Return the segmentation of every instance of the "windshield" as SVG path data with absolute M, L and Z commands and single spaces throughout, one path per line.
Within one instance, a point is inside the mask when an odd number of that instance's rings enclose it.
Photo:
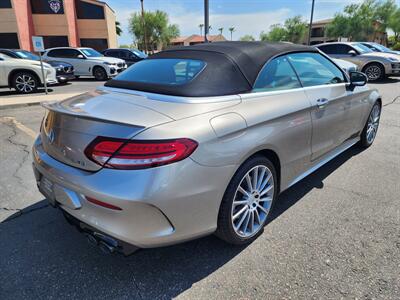
M 118 80 L 132 82 L 168 85 L 177 85 L 184 84 L 192 80 L 196 75 L 202 71 L 206 63 L 200 60 L 184 59 L 162 59 L 153 59 L 143 60 L 135 64 L 117 76 L 114 80 Z
M 388 48 L 384 46 L 379 44 L 373 43 L 372 46 L 377 49 L 381 51 L 382 52 L 390 52 L 393 51 Z
M 362 54 L 365 53 L 369 53 L 374 52 L 371 49 L 366 46 L 359 43 L 352 43 L 351 45 L 359 52 Z
M 88 57 L 102 57 L 103 55 L 97 51 L 93 49 L 89 48 L 87 48 L 81 49 L 83 48 L 79 49 Z
M 26 59 L 38 61 L 40 60 L 39 56 L 36 55 L 28 51 L 20 50 L 15 51 L 15 53 L 18 57 L 22 59 Z
M 138 50 L 134 49 L 130 49 L 132 53 L 134 53 L 137 57 L 142 58 L 147 58 L 147 55 L 144 53 Z

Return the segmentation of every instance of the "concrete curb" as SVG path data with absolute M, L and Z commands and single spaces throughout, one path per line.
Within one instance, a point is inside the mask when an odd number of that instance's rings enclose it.
M 24 97 L 17 97 L 14 99 L 9 99 L 12 97 L 5 98 L 4 100 L 9 103 L 2 104 L 2 98 L 0 98 L 0 110 L 10 109 L 22 107 L 33 106 L 40 105 L 42 102 L 47 101 L 52 101 L 56 100 L 61 101 L 68 98 L 81 94 L 83 92 L 78 92 L 76 93 L 65 94 L 51 95 L 44 95 L 36 96 L 40 99 L 36 99 L 32 101 L 32 96 L 27 95 L 26 97 L 29 97 L 30 101 L 24 101 Z

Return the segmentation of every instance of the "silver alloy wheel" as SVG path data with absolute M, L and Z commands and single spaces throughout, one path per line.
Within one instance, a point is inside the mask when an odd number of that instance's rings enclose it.
M 366 135 L 367 141 L 370 145 L 374 140 L 378 129 L 380 116 L 380 109 L 379 105 L 375 105 L 372 110 L 369 117 L 368 122 Z
M 17 90 L 21 92 L 28 93 L 32 92 L 36 87 L 36 83 L 34 79 L 31 75 L 26 74 L 22 74 L 18 76 L 17 77 L 15 81 L 15 86 Z
M 370 65 L 372 66 L 368 66 L 365 70 L 365 73 L 367 76 L 369 80 L 376 80 L 380 78 L 382 74 L 382 71 L 380 67 L 376 65 Z
M 241 237 L 249 238 L 260 231 L 269 213 L 274 195 L 274 180 L 273 175 L 269 168 L 263 165 L 259 165 L 254 167 L 244 175 L 235 193 L 232 206 L 231 217 L 233 229 Z

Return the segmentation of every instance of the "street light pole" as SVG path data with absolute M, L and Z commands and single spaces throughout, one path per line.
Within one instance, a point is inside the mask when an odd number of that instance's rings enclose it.
M 147 43 L 146 30 L 144 14 L 144 7 L 143 0 L 140 0 L 141 4 L 141 14 L 143 30 L 144 40 L 145 53 L 147 54 Z
M 315 0 L 312 0 L 312 3 L 311 14 L 309 26 L 308 39 L 307 44 L 310 45 L 311 36 L 312 26 L 313 21 L 314 9 Z
M 204 42 L 208 43 L 208 39 L 207 37 L 209 33 L 209 0 L 204 0 Z

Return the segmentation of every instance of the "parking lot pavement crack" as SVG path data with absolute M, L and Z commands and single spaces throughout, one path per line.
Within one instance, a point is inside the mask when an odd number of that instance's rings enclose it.
M 11 211 L 15 211 L 16 213 L 5 220 L 4 219 L 3 223 L 6 222 L 13 220 L 22 216 L 36 211 L 45 208 L 49 207 L 49 204 L 46 204 L 41 206 L 32 208 L 30 209 L 22 209 L 14 208 L 0 207 L 0 210 Z
M 400 95 L 397 96 L 391 101 L 383 105 L 383 107 L 386 107 L 390 105 L 395 104 L 397 100 L 400 100 Z
M 330 185 L 323 185 L 326 187 L 334 189 L 345 192 L 353 194 L 360 197 L 365 197 L 370 198 L 370 195 L 358 192 L 344 188 L 334 186 Z
M 28 145 L 15 141 L 15 138 L 18 134 L 17 129 L 14 122 L 2 122 L 5 124 L 12 130 L 11 135 L 8 136 L 6 140 L 11 144 L 21 150 L 24 154 L 22 158 L 14 172 L 12 173 L 12 177 L 16 178 L 20 183 L 23 183 L 23 179 L 18 175 L 19 170 L 23 167 L 30 154 L 29 150 L 28 149 Z

